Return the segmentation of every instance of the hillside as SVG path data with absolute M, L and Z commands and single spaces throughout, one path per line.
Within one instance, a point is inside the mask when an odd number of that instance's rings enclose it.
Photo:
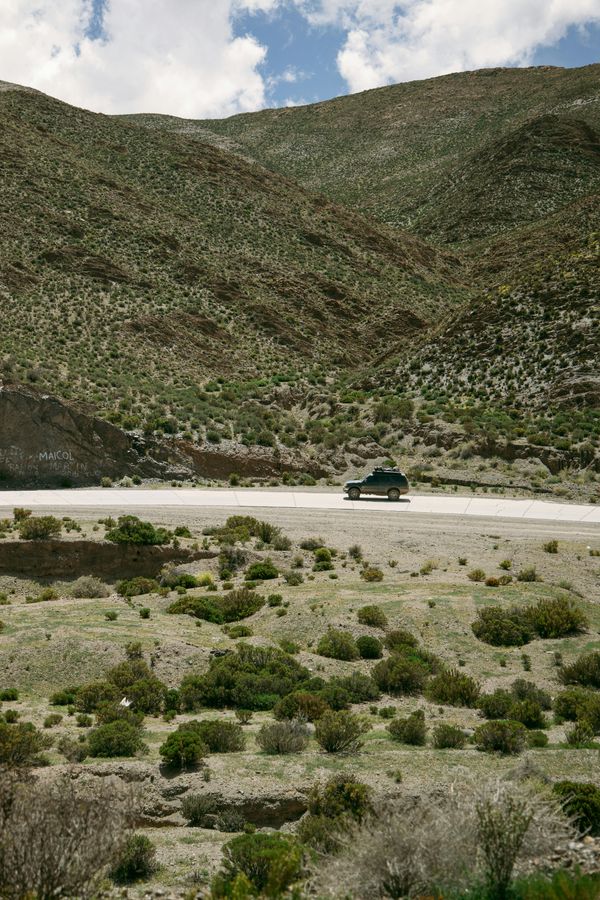
M 303 376 L 369 362 L 394 335 L 412 335 L 436 321 L 440 313 L 462 304 L 468 292 L 459 283 L 460 266 L 452 256 L 308 193 L 295 183 L 226 152 L 177 135 L 146 131 L 121 121 L 75 109 L 43 95 L 6 86 L 0 93 L 0 146 L 2 194 L 0 217 L 0 280 L 3 308 L 0 374 L 11 380 L 30 382 L 70 400 L 84 401 L 102 416 L 124 426 L 182 432 L 202 438 L 209 429 L 213 439 L 242 435 L 254 443 L 274 417 L 254 403 L 241 407 L 239 400 L 260 397 L 272 378 L 294 385 Z M 351 340 L 364 329 L 369 340 Z M 215 380 L 229 384 L 227 394 Z
M 293 176 L 305 186 L 396 226 L 412 228 L 424 205 L 434 203 L 444 185 L 465 177 L 475 183 L 478 172 L 470 172 L 472 155 L 482 154 L 484 167 L 490 158 L 488 147 L 516 133 L 517 150 L 522 152 L 526 165 L 535 170 L 538 151 L 545 152 L 543 133 L 540 142 L 526 132 L 532 120 L 556 116 L 564 123 L 562 139 L 567 145 L 574 136 L 568 134 L 570 120 L 581 122 L 598 130 L 600 123 L 600 64 L 579 69 L 542 67 L 525 69 L 492 69 L 463 73 L 385 87 L 308 106 L 246 114 L 219 121 L 193 122 L 158 116 L 135 117 L 145 125 L 206 139 L 210 131 L 214 141 L 251 157 L 271 169 Z M 532 192 L 530 218 L 544 214 Z M 494 217 L 494 204 L 488 202 L 488 215 Z M 445 209 L 438 210 L 444 222 Z

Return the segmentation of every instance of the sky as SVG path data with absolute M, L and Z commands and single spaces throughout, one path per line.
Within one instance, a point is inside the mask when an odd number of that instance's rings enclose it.
M 484 67 L 541 65 L 576 66 L 600 61 L 600 0 L 0 0 L 0 80 L 29 85 L 70 103 L 104 113 L 157 112 L 192 118 L 221 117 L 268 107 L 304 104 L 384 85 Z

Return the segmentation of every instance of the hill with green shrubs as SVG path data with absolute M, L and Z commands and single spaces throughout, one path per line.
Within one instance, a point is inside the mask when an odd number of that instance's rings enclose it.
M 387 87 L 312 105 L 199 122 L 152 115 L 106 117 L 78 110 L 33 91 L 6 85 L 0 92 L 3 203 L 0 248 L 0 288 L 4 301 L 0 378 L 34 384 L 129 430 L 174 435 L 211 447 L 223 440 L 307 452 L 338 473 L 369 459 L 400 459 L 414 465 L 442 450 L 542 461 L 552 471 L 599 471 L 598 294 L 600 290 L 600 64 L 579 69 L 536 68 L 483 70 Z

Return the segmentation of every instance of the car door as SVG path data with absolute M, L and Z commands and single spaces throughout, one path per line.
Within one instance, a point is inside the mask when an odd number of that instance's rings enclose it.
M 363 485 L 361 489 L 363 493 L 372 494 L 377 493 L 376 474 L 371 474 L 364 479 Z

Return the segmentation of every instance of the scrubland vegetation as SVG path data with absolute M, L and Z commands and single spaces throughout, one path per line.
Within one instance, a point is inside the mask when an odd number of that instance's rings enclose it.
M 591 840 L 600 833 L 600 784 L 594 774 L 600 748 L 600 615 L 592 597 L 565 585 L 565 572 L 582 585 L 597 578 L 595 558 L 563 538 L 553 553 L 545 541 L 513 546 L 511 539 L 483 535 L 469 544 L 469 564 L 484 572 L 477 580 L 458 553 L 430 560 L 426 543 L 413 551 L 396 547 L 397 566 L 386 565 L 386 546 L 376 552 L 370 538 L 358 544 L 287 534 L 280 525 L 243 515 L 193 527 L 149 523 L 132 516 L 75 525 L 84 537 L 158 546 L 179 532 L 184 543 L 203 543 L 214 557 L 184 568 L 113 583 L 82 573 L 70 583 L 38 584 L 36 590 L 18 581 L 11 591 L 5 591 L 0 659 L 9 675 L 0 686 L 0 766 L 7 803 L 0 805 L 9 835 L 0 854 L 0 883 L 7 896 L 47 895 L 62 877 L 63 893 L 82 895 L 123 885 L 141 895 L 150 886 L 166 885 L 184 897 L 297 896 L 402 897 L 438 892 L 452 897 L 595 897 L 600 889 L 592 874 L 600 849 Z M 52 859 L 67 858 L 75 840 L 81 850 L 65 870 L 50 860 L 35 833 L 41 821 L 53 822 Z M 489 574 L 495 570 L 535 573 L 496 584 Z M 9 528 L 36 521 L 26 510 L 16 510 Z M 289 572 L 304 572 L 300 584 L 289 583 Z M 381 580 L 362 577 L 370 568 L 381 572 Z M 93 839 L 100 822 L 106 823 L 101 842 Z M 30 604 L 30 591 L 50 602 Z M 20 843 L 30 847 L 27 859 L 19 855 Z M 161 830 L 142 826 L 162 820 Z

